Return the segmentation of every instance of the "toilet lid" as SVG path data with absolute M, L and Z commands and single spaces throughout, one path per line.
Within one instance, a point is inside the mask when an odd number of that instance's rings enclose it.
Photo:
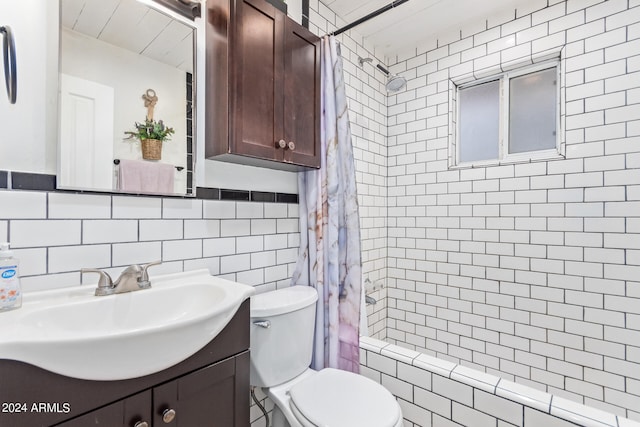
M 335 369 L 328 368 L 320 371 L 292 387 L 289 393 L 292 403 L 301 414 L 315 426 L 324 427 L 392 427 L 396 425 L 401 415 L 399 406 L 392 394 L 379 384 L 370 379 L 360 375 Z

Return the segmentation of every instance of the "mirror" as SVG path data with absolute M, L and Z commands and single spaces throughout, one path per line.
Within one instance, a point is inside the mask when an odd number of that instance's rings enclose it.
M 60 77 L 57 187 L 67 189 L 145 194 L 196 195 L 193 181 L 195 148 L 195 29 L 190 21 L 166 14 L 137 0 L 60 0 Z M 156 130 L 171 128 L 167 140 L 163 141 L 160 148 L 147 149 L 147 144 L 127 133 L 141 131 L 142 138 L 153 126 Z

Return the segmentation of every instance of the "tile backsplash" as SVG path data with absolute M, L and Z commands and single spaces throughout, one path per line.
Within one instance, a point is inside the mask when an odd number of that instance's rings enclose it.
M 84 194 L 62 192 L 0 191 L 0 239 L 10 241 L 21 264 L 22 285 L 26 292 L 86 283 L 95 284 L 98 279 L 90 275 L 81 278 L 79 270 L 84 267 L 104 269 L 115 277 L 129 264 L 162 260 L 164 264 L 152 268 L 150 275 L 205 268 L 214 274 L 247 284 L 271 289 L 287 284 L 296 262 L 299 243 L 298 218 L 298 205 L 294 203 L 279 203 Z

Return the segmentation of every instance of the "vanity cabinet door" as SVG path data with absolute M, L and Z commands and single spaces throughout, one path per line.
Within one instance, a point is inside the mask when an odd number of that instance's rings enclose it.
M 230 148 L 231 152 L 275 161 L 282 160 L 282 150 L 276 146 L 276 141 L 283 138 L 282 120 L 283 110 L 283 97 L 282 76 L 284 72 L 284 65 L 282 60 L 284 15 L 274 7 L 263 0 L 242 0 L 237 2 L 237 18 L 235 22 L 235 48 L 231 55 L 232 66 L 231 83 L 232 90 L 231 95 L 231 129 Z
M 153 389 L 154 412 L 153 417 L 153 426 L 190 427 L 249 427 L 249 380 L 248 376 L 249 368 L 249 353 L 245 352 L 235 357 L 227 359 L 199 370 Z
M 285 40 L 284 53 L 285 57 L 284 94 L 284 118 L 285 138 L 287 143 L 294 142 L 284 150 L 284 162 L 313 167 L 320 167 L 320 60 L 320 40 L 310 31 L 291 20 L 287 20 L 285 27 Z
M 151 427 L 152 393 L 148 390 L 119 401 L 57 425 L 57 427 L 84 427 L 93 426 L 116 427 L 140 427 L 145 422 Z

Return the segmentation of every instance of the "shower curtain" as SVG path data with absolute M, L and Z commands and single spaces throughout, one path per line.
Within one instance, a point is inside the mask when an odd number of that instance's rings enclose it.
M 316 325 L 312 368 L 317 370 L 330 367 L 359 373 L 359 335 L 362 283 L 360 233 L 353 151 L 347 107 L 340 46 L 333 36 L 326 36 L 322 39 L 321 88 L 321 169 L 302 172 L 298 174 L 301 242 L 300 254 L 292 280 L 292 285 L 308 285 L 316 287 L 319 296 L 316 313 Z

